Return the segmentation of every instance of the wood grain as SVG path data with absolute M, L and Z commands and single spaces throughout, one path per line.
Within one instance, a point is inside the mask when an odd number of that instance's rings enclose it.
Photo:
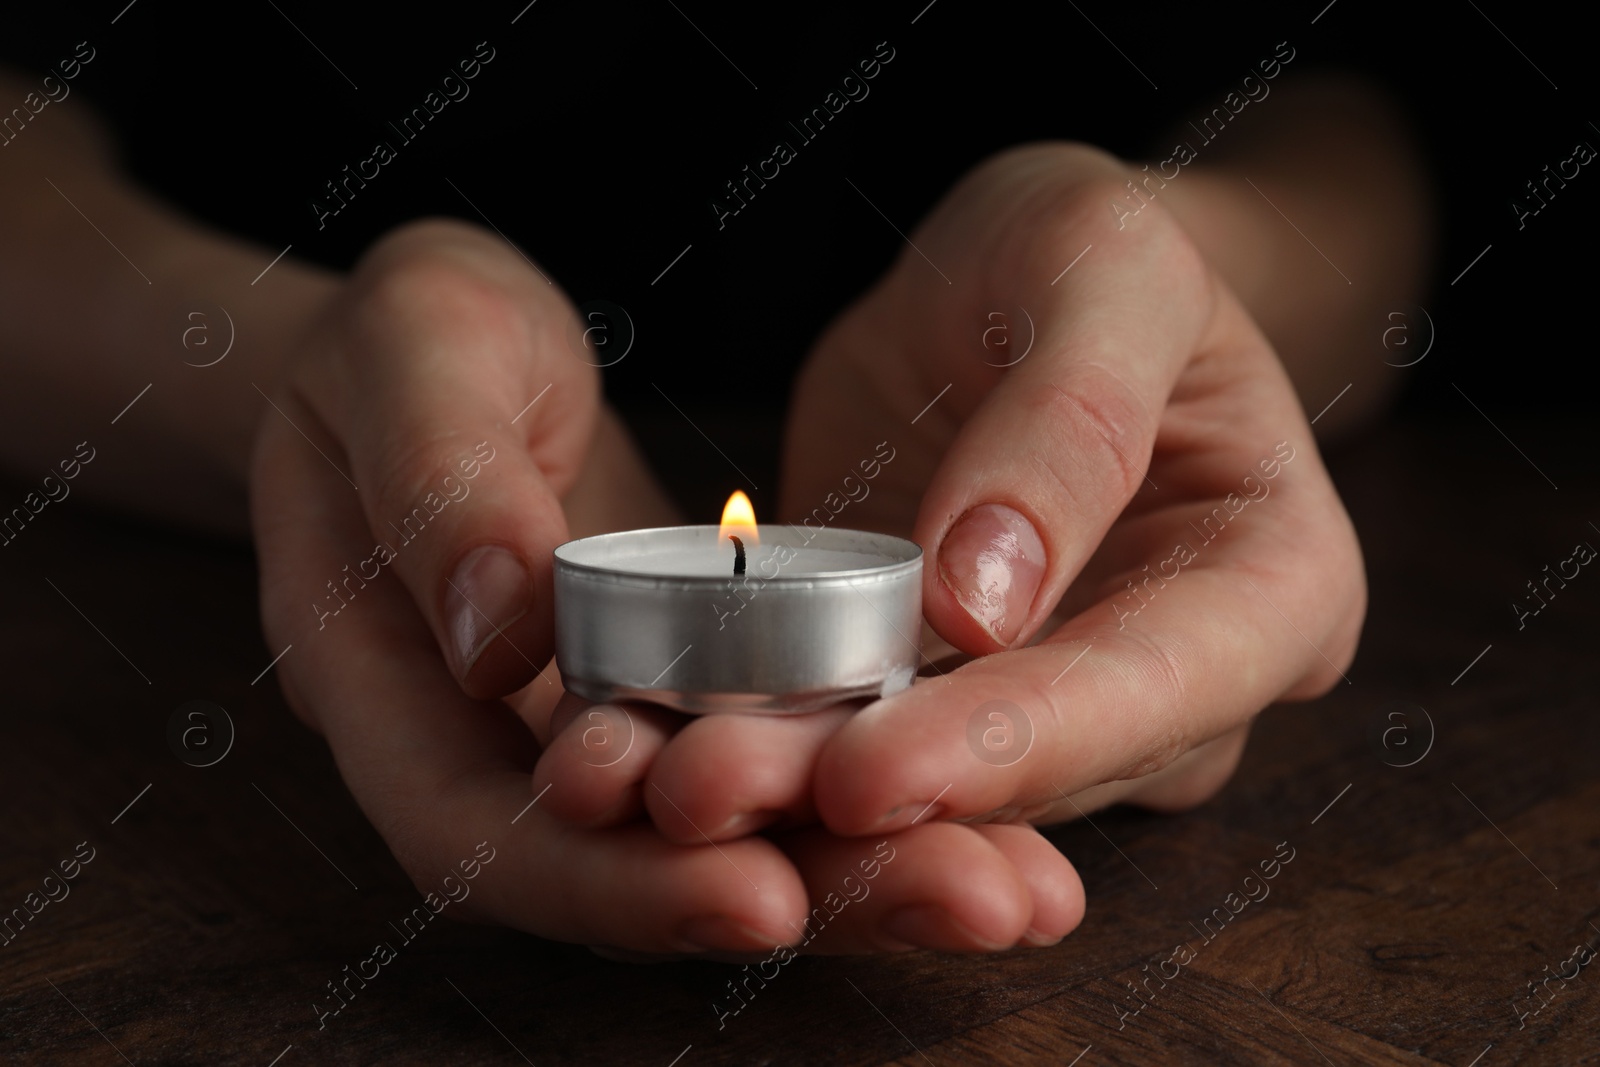
M 1600 718 L 1595 715 L 1600 577 L 1583 574 L 1521 632 L 1508 605 L 1529 580 L 1584 539 L 1600 542 L 1592 443 L 1575 430 L 1502 426 L 1562 488 L 1553 488 L 1474 414 L 1455 422 L 1390 426 L 1331 460 L 1366 549 L 1373 599 L 1352 682 L 1314 703 L 1270 709 L 1259 722 L 1237 778 L 1216 801 L 1178 818 L 1114 810 L 1050 833 L 1081 870 L 1091 901 L 1083 928 L 1054 948 L 982 958 L 800 959 L 720 1033 L 710 1005 L 729 974 L 716 964 L 623 965 L 517 934 L 445 923 L 431 927 L 323 1032 L 311 1007 L 326 981 L 364 953 L 417 896 L 345 791 L 323 746 L 287 714 L 270 676 L 250 684 L 276 653 L 259 639 L 252 560 L 235 546 L 199 541 L 63 505 L 40 517 L 0 558 L 0 636 L 6 650 L 0 910 L 15 907 L 83 840 L 97 851 L 62 900 L 48 904 L 0 952 L 0 1057 L 8 1063 L 295 1064 L 857 1064 L 1430 1063 L 1598 1063 L 1596 977 L 1586 971 L 1525 1020 L 1527 990 L 1600 932 Z M 232 752 L 214 767 L 187 767 L 167 749 L 167 717 L 193 698 L 223 704 L 238 729 Z M 1432 720 L 1433 746 L 1411 767 L 1386 765 L 1374 738 L 1394 700 L 1422 706 Z M 1296 851 L 1261 902 L 1248 904 L 1208 942 L 1196 927 L 1283 841 Z M 1196 954 L 1132 1016 L 1128 986 L 1185 941 Z

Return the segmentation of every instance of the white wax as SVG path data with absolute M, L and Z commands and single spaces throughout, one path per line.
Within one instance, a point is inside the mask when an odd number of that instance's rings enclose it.
M 746 548 L 746 575 L 766 579 L 777 577 L 802 578 L 881 567 L 895 563 L 895 559 L 879 554 L 807 547 L 781 549 L 777 546 L 758 546 Z M 736 552 L 731 542 L 724 541 L 720 546 L 703 550 L 688 550 L 680 548 L 646 549 L 636 554 L 610 560 L 607 565 L 618 571 L 655 576 L 691 577 L 733 577 Z
M 745 580 L 773 581 L 823 579 L 834 576 L 881 577 L 920 563 L 920 550 L 913 544 L 897 538 L 842 529 L 811 529 L 778 525 L 762 525 L 757 545 L 746 539 Z M 736 549 L 730 540 L 719 538 L 715 525 L 630 531 L 593 536 L 557 547 L 556 559 L 594 575 L 634 576 L 652 579 L 734 579 Z

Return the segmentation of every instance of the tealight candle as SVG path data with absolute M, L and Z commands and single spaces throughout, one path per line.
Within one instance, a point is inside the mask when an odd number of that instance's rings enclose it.
M 566 542 L 553 551 L 557 662 L 566 688 L 592 701 L 646 700 L 690 713 L 735 712 L 783 714 L 811 711 L 852 698 L 887 696 L 911 685 L 919 654 L 922 551 L 916 544 L 898 537 L 842 529 L 756 525 L 745 494 L 736 493 L 721 524 L 634 530 Z

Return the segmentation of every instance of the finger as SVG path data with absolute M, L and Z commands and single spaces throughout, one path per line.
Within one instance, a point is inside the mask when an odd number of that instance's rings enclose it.
M 947 823 L 929 833 L 914 827 L 873 844 L 837 838 L 815 829 L 790 833 L 780 839 L 804 874 L 811 897 L 811 912 L 795 928 L 796 944 L 765 953 L 710 953 L 705 958 L 746 965 L 734 984 L 753 994 L 795 954 L 864 954 L 925 948 L 966 953 L 995 951 L 1013 946 L 1044 947 L 1057 943 L 1080 924 L 1085 908 L 1082 881 L 1066 858 L 1033 828 L 1019 825 L 958 826 Z M 624 962 L 645 963 L 685 958 L 683 954 L 651 955 L 598 948 L 599 955 Z M 739 998 L 720 1003 L 717 1012 L 737 1014 Z M 1030 915 L 1019 937 L 1011 939 L 1021 915 Z M 894 877 L 879 877 L 897 863 Z M 1017 893 L 1019 878 L 1025 893 Z
M 1216 297 L 1209 272 L 1180 227 L 1157 210 L 1143 213 L 1121 233 L 1104 205 L 1126 194 L 1120 173 L 1083 185 L 1080 179 L 1044 178 L 1029 192 L 1040 211 L 1012 227 L 1002 255 L 979 283 L 987 296 L 1029 309 L 1036 336 L 1026 357 L 1007 369 L 966 418 L 923 496 L 914 538 L 929 549 L 932 564 L 924 574 L 924 612 L 939 634 L 964 651 L 982 653 L 1020 646 L 1037 631 L 1094 547 L 1134 495 L 1147 487 L 1146 475 L 1162 414 L 1175 382 L 1207 331 Z M 1092 245 L 1094 259 L 1069 274 L 1059 273 L 1062 251 Z
M 1146 583 L 1144 571 L 1110 577 L 1096 602 L 1036 647 L 992 655 L 863 710 L 831 739 L 817 762 L 817 806 L 825 823 L 841 834 L 880 833 L 906 823 L 931 805 L 924 818 L 979 816 L 996 809 L 1017 808 L 1036 815 L 1081 789 L 1160 771 L 1190 749 L 1230 731 L 1279 696 L 1309 696 L 1341 681 L 1353 654 L 1365 605 L 1359 547 L 1305 434 L 1296 460 L 1278 474 L 1273 499 L 1211 543 L 1201 540 L 1179 511 L 1167 517 L 1169 541 L 1188 550 L 1162 553 L 1185 563 Z
M 1071 821 L 1118 804 L 1127 804 L 1166 814 L 1188 811 L 1212 799 L 1228 783 L 1240 762 L 1251 724 L 1247 723 L 1211 741 L 1196 746 L 1164 768 L 1140 778 L 1112 781 L 1081 790 L 1042 811 L 1029 812 L 1026 821 L 1036 827 Z
M 852 715 L 854 709 L 842 707 L 795 716 L 706 715 L 689 722 L 654 759 L 643 800 L 657 828 L 670 840 L 686 843 L 729 840 L 776 825 L 797 825 L 816 821 L 811 794 L 811 778 L 817 755 L 830 736 Z
M 682 519 L 655 483 L 620 419 L 610 410 L 604 408 L 576 484 L 561 500 L 572 538 L 586 537 L 612 530 L 677 525 Z M 506 696 L 507 701 L 530 728 L 543 747 L 549 745 L 552 737 L 551 719 L 559 704 L 565 709 L 559 728 L 564 728 L 579 711 L 591 705 L 566 691 L 558 664 L 550 662 L 533 682 Z M 619 742 L 629 721 L 617 715 L 605 719 L 608 728 L 588 733 L 591 745 L 604 746 L 614 729 Z M 627 746 L 620 743 L 611 751 L 620 751 Z
M 1190 750 L 1167 767 L 1135 781 L 1110 784 L 1124 789 L 1122 795 L 1102 800 L 1093 796 L 1094 789 L 1088 790 L 1076 800 L 1084 813 L 1117 802 L 1127 803 L 1168 814 L 1189 810 L 1211 799 L 1232 777 L 1240 762 L 1251 725 L 1247 723 L 1211 741 Z
M 548 663 L 552 651 L 551 550 L 568 537 L 559 498 L 570 487 L 594 429 L 599 390 L 593 370 L 566 348 L 572 313 L 559 295 L 501 243 L 459 224 L 426 223 L 408 227 L 372 251 L 352 278 L 344 328 L 331 353 L 313 363 L 305 399 L 344 442 L 370 532 L 353 558 L 338 561 L 320 603 L 335 612 L 362 595 L 383 570 L 395 570 L 414 597 L 462 687 L 472 696 L 501 696 L 525 684 Z
M 637 952 L 754 951 L 793 939 L 792 926 L 806 915 L 805 889 L 792 865 L 773 844 L 760 837 L 696 848 L 670 844 L 645 823 L 595 833 L 566 826 L 532 805 L 528 774 L 536 751 L 532 736 L 504 703 L 464 697 L 439 654 L 430 630 L 398 583 L 375 582 L 356 606 L 320 632 L 293 593 L 310 575 L 322 573 L 365 537 L 365 520 L 349 489 L 289 425 L 267 421 L 252 477 L 252 507 L 263 564 L 263 609 L 269 640 L 293 646 L 276 668 L 323 730 L 349 789 L 421 891 L 438 894 L 447 874 L 459 884 L 480 843 L 495 857 L 482 865 L 453 914 L 476 914 L 554 939 L 614 945 Z M 307 415 L 303 427 L 330 457 L 339 458 L 331 437 Z
M 1081 923 L 1086 907 L 1084 888 L 1076 870 L 1060 851 L 1031 826 L 999 823 L 972 826 L 1012 864 L 1028 887 L 1033 903 L 1033 915 L 1019 942 L 1030 947 L 1045 947 L 1057 943 Z
M 618 825 L 633 820 L 645 811 L 644 782 L 654 760 L 683 725 L 684 717 L 651 705 L 636 704 L 594 705 L 568 693 L 557 707 L 550 723 L 555 732 L 534 769 L 533 784 L 535 795 L 549 795 L 544 808 L 550 815 L 575 826 L 594 828 Z M 700 844 L 704 839 L 696 837 L 687 843 Z
M 1018 827 L 1016 835 L 949 823 L 918 824 L 878 841 L 840 839 L 817 827 L 777 838 L 804 878 L 811 903 L 810 916 L 798 927 L 796 949 L 824 954 L 846 954 L 928 948 L 952 952 L 994 952 L 1017 945 L 1034 927 L 1035 903 L 1030 878 L 1075 884 L 1078 880 L 1065 859 L 1044 843 L 1056 860 L 1021 843 L 1020 834 L 1039 835 L 1030 828 Z M 1051 900 L 1041 916 L 1049 941 L 1065 934 L 1075 920 L 1070 910 Z M 1013 859 L 1022 859 L 1026 874 Z

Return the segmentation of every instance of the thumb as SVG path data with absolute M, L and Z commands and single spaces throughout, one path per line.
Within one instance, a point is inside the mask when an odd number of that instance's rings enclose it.
M 1214 294 L 1205 265 L 1175 225 L 1152 222 L 1120 237 L 1089 223 L 1068 244 L 1096 243 L 1097 262 L 1052 285 L 1048 270 L 1056 258 L 1045 247 L 1008 270 L 1020 303 L 1037 308 L 1038 335 L 1026 359 L 1009 368 L 963 426 L 942 460 L 920 507 L 915 534 L 936 563 L 925 570 L 924 611 L 939 636 L 970 654 L 990 653 L 1025 643 L 1047 618 L 1072 580 L 1134 495 L 1151 486 L 1146 474 L 1169 393 L 1210 322 Z
M 565 300 L 500 243 L 460 225 L 430 223 L 408 227 L 376 248 L 359 269 L 335 339 L 336 358 L 315 364 L 323 369 L 311 390 L 320 413 L 346 447 L 353 480 L 374 541 L 371 555 L 350 562 L 319 594 L 319 625 L 337 625 L 337 614 L 362 607 L 361 589 L 389 569 L 398 575 L 432 629 L 451 671 L 469 696 L 501 696 L 530 682 L 551 658 L 553 642 L 551 551 L 569 535 L 559 498 L 575 480 L 593 433 L 599 400 L 596 374 L 567 347 L 575 319 Z

